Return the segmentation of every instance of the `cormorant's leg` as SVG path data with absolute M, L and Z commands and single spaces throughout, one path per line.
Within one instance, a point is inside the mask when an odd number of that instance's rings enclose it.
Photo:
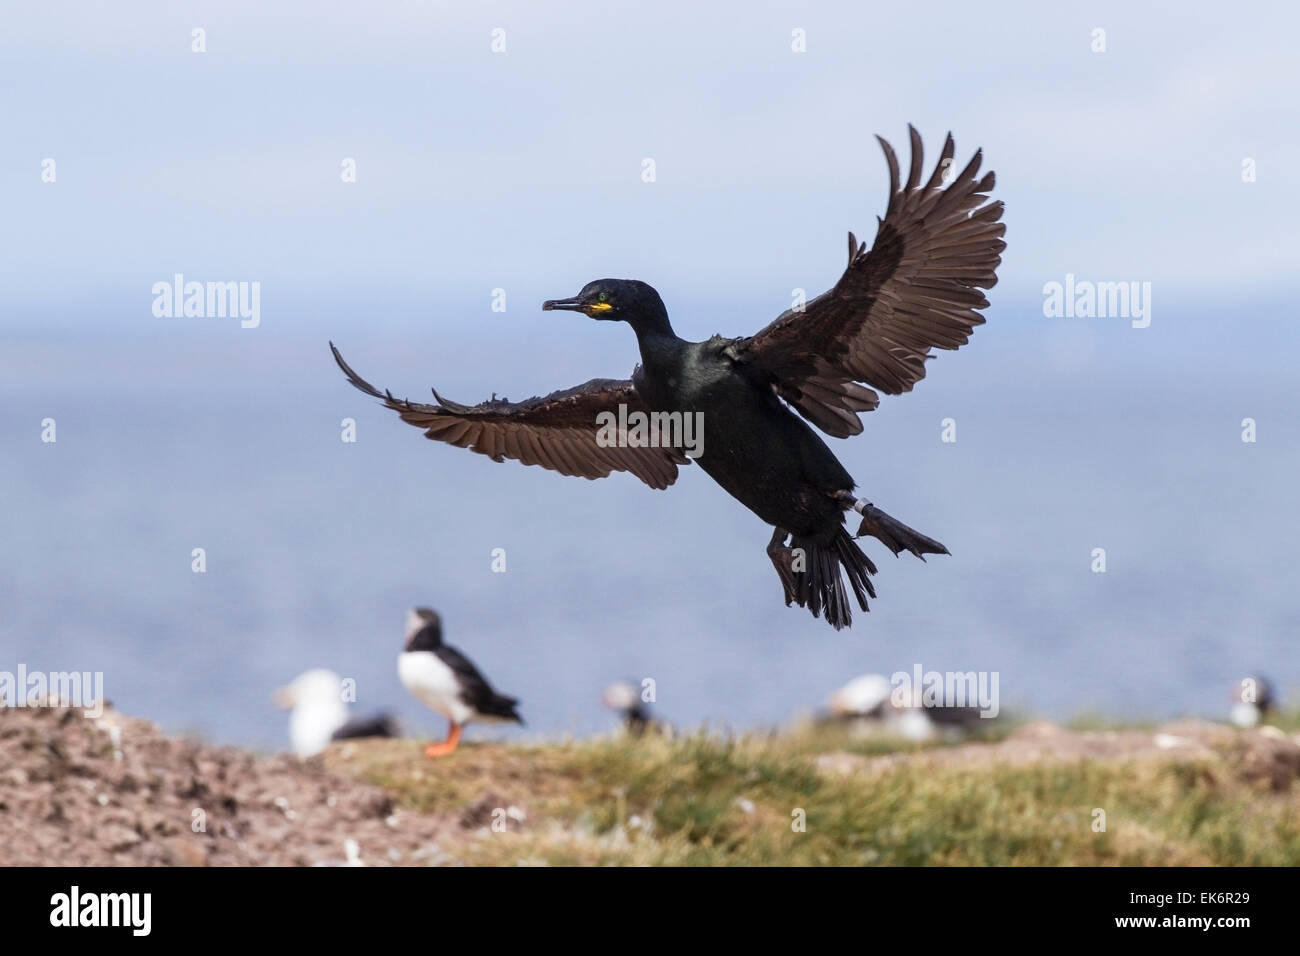
M 924 561 L 924 554 L 949 554 L 948 549 L 937 541 L 903 524 L 864 499 L 856 499 L 850 491 L 840 490 L 833 495 L 845 509 L 855 511 L 863 517 L 856 537 L 868 534 L 875 537 L 887 546 L 896 556 L 905 549 Z
M 795 599 L 795 580 L 793 566 L 793 551 L 784 545 L 789 532 L 777 526 L 766 550 L 782 582 L 786 607 L 790 606 Z
M 431 744 L 425 749 L 425 756 L 430 757 L 438 757 L 448 755 L 456 750 L 462 733 L 462 726 L 454 722 L 449 722 L 449 730 L 447 739 L 442 742 Z
M 866 501 L 862 499 L 856 499 L 851 492 L 844 490 L 840 490 L 833 493 L 832 497 L 838 500 L 843 508 L 865 515 L 865 509 L 873 507 L 871 502 Z

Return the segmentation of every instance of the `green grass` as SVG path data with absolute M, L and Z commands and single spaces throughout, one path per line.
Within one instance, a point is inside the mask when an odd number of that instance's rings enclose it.
M 1077 715 L 1064 724 L 1068 729 L 1079 731 L 1137 730 L 1154 730 L 1161 722 L 1153 720 L 1116 720 L 1095 712 L 1088 711 Z M 1288 733 L 1300 733 L 1300 708 L 1272 712 L 1262 723 L 1274 726 Z
M 571 742 L 520 745 L 468 744 L 452 757 L 426 761 L 412 742 L 372 742 L 331 760 L 334 769 L 375 782 L 389 791 L 401 807 L 456 819 L 468 805 L 519 806 L 527 816 L 498 833 L 482 826 L 456 827 L 444 853 L 466 864 L 843 865 L 1040 865 L 1155 864 L 1300 865 L 1300 787 L 1275 790 L 1233 772 L 1242 755 L 1229 744 L 1212 757 L 1153 759 L 969 766 L 903 759 L 880 766 L 873 754 L 917 751 L 916 745 L 880 738 L 857 739 L 840 728 L 804 728 L 783 734 L 753 734 L 736 737 L 700 732 L 680 738 L 614 736 Z M 1094 809 L 1106 812 L 1106 832 L 1093 832 Z M 792 828 L 798 810 L 804 812 L 805 830 Z

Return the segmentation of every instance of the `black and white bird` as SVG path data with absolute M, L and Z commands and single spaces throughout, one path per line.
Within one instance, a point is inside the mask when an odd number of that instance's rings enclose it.
M 881 674 L 869 673 L 855 678 L 833 693 L 829 702 L 829 710 L 833 718 L 841 720 L 854 720 L 866 718 L 882 718 L 891 708 L 890 702 L 893 688 L 888 678 Z
M 1261 676 L 1255 675 L 1239 680 L 1234 693 L 1234 702 L 1230 710 L 1229 719 L 1233 724 L 1243 729 L 1247 729 L 1257 726 L 1274 708 L 1275 703 L 1273 690 L 1269 682 Z
M 935 737 L 936 727 L 925 707 L 911 706 L 895 699 L 894 688 L 889 679 L 882 674 L 868 673 L 855 678 L 833 693 L 828 701 L 831 719 L 848 724 L 858 731 L 884 732 L 915 741 L 926 741 Z
M 321 668 L 314 668 L 299 675 L 289 684 L 276 690 L 273 698 L 277 706 L 291 711 L 289 731 L 291 743 L 296 754 L 304 759 L 323 752 L 331 741 L 367 737 L 400 737 L 400 729 L 391 715 L 379 714 L 365 718 L 349 719 L 342 680 L 336 672 Z
M 397 661 L 400 681 L 416 699 L 449 721 L 448 737 L 443 741 L 429 745 L 424 752 L 430 757 L 445 756 L 457 749 L 464 725 L 472 721 L 524 723 L 517 711 L 518 699 L 497 693 L 469 659 L 457 650 L 443 643 L 441 618 L 429 608 L 415 608 L 408 613 L 405 646 Z
M 648 732 L 664 733 L 671 731 L 668 726 L 653 716 L 648 702 L 644 700 L 641 688 L 630 681 L 618 681 L 606 687 L 602 694 L 602 704 L 621 716 L 626 732 L 637 737 Z
M 874 729 L 915 741 L 927 741 L 943 733 L 951 736 L 971 731 L 980 726 L 982 718 L 978 707 L 926 705 L 919 693 L 907 694 L 898 692 L 891 680 L 882 674 L 868 673 L 855 678 L 833 693 L 829 702 L 829 713 L 832 719 L 848 723 L 858 729 Z

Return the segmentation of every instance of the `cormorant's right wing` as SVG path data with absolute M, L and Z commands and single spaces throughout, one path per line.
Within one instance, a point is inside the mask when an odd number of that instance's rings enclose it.
M 627 380 L 593 380 L 579 386 L 517 403 L 495 398 L 470 407 L 444 399 L 434 391 L 435 405 L 396 399 L 387 391 L 381 392 L 354 373 L 331 342 L 334 358 L 352 385 L 396 411 L 405 422 L 424 429 L 426 437 L 475 451 L 498 461 L 508 458 L 568 475 L 593 479 L 607 477 L 611 471 L 629 472 L 653 488 L 662 490 L 675 483 L 678 466 L 690 463 L 679 449 L 668 447 L 630 447 L 625 441 L 603 446 L 597 439 L 600 428 L 596 417 L 604 411 L 618 416 L 620 404 L 626 406 L 628 413 L 650 411 Z
M 923 151 L 919 134 L 910 126 L 911 162 L 906 183 L 901 186 L 898 159 L 887 141 L 879 138 L 891 176 L 888 206 L 870 250 L 849 232 L 848 266 L 835 286 L 797 310 L 787 311 L 754 336 L 739 340 L 730 347 L 734 358 L 762 372 L 776 392 L 819 428 L 838 438 L 862 432 L 858 412 L 874 410 L 879 400 L 874 388 L 891 395 L 907 392 L 923 377 L 932 348 L 955 350 L 967 342 L 974 328 L 986 321 L 980 311 L 989 305 L 982 291 L 993 286 L 1004 245 L 1001 201 L 987 202 L 996 180 L 992 171 L 980 177 L 981 152 L 959 171 L 953 164 L 954 142 L 949 134 L 933 174 L 922 184 Z

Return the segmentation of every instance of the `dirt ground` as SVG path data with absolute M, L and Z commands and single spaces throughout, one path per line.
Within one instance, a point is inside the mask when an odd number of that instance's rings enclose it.
M 383 789 L 330 771 L 319 757 L 305 762 L 288 755 L 265 755 L 164 735 L 154 724 L 109 710 L 99 719 L 85 718 L 80 710 L 42 708 L 0 709 L 0 865 L 384 865 L 425 865 L 455 862 L 455 847 L 485 823 L 475 806 L 449 806 L 441 813 L 419 813 L 397 808 Z M 1300 739 L 1271 727 L 1245 732 L 1207 722 L 1183 721 L 1152 730 L 1074 732 L 1044 722 L 1026 725 L 1004 740 L 882 756 L 828 753 L 811 758 L 819 771 L 829 775 L 886 773 L 906 760 L 941 766 L 975 766 L 1080 759 L 1162 759 L 1175 755 L 1219 761 L 1235 775 L 1281 791 L 1300 775 Z M 369 746 L 365 741 L 334 744 L 330 756 L 332 766 L 349 765 L 347 748 Z M 410 740 L 412 766 L 421 765 L 420 743 Z
M 87 719 L 76 709 L 0 708 L 0 865 L 342 865 L 349 859 L 347 841 L 355 841 L 354 858 L 367 865 L 427 863 L 438 859 L 437 839 L 456 823 L 396 810 L 382 789 L 329 773 L 318 759 L 304 762 L 287 755 L 268 756 L 165 736 L 155 725 L 107 709 L 100 719 Z

